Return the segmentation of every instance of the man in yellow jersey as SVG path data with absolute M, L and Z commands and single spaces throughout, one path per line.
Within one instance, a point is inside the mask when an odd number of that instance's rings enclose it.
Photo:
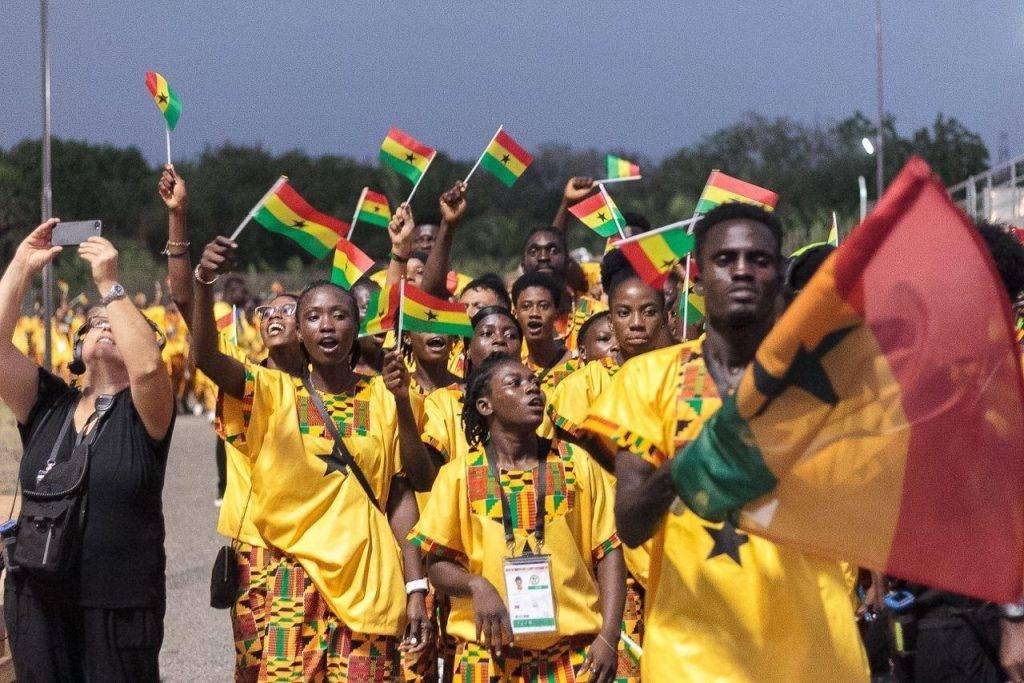
M 633 548 L 653 538 L 645 620 L 643 678 L 652 681 L 867 681 L 868 668 L 840 562 L 821 559 L 744 532 L 729 523 L 708 523 L 678 504 L 670 474 L 672 458 L 700 432 L 703 422 L 719 407 L 721 395 L 733 392 L 756 349 L 774 322 L 780 279 L 782 227 L 775 215 L 745 204 L 728 203 L 710 211 L 696 227 L 696 255 L 701 275 L 698 292 L 706 298 L 707 341 L 684 343 L 637 356 L 626 363 L 592 407 L 583 427 L 615 452 L 616 518 L 621 540 Z

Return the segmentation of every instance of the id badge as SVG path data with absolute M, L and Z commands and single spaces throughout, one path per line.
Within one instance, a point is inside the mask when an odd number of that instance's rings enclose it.
M 514 635 L 541 633 L 551 633 L 556 631 L 555 610 L 551 578 L 550 555 L 525 555 L 520 557 L 506 558 L 503 563 L 507 602 Z

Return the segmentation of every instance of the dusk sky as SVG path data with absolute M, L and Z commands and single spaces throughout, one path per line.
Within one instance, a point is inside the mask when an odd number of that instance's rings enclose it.
M 584 147 L 630 149 L 657 160 L 750 112 L 826 122 L 860 110 L 875 116 L 874 1 L 678 2 L 505 3 L 377 2 L 77 2 L 53 0 L 50 4 L 54 135 L 138 147 L 153 164 L 163 156 L 163 123 L 142 81 L 147 68 L 161 72 L 183 99 L 183 114 L 172 139 L 176 156 L 193 156 L 205 146 L 224 142 L 259 143 L 276 152 L 291 149 L 372 158 L 390 124 L 462 159 L 475 157 L 500 122 L 528 149 L 549 141 Z M 931 123 L 938 111 L 954 116 L 982 134 L 995 158 L 1001 131 L 1007 132 L 1009 153 L 1024 154 L 1024 128 L 1019 125 L 1024 97 L 1024 4 L 1010 1 L 974 3 L 960 1 L 886 2 L 884 17 L 886 106 L 903 132 Z M 0 29 L 0 147 L 40 134 L 39 3 L 4 1 Z

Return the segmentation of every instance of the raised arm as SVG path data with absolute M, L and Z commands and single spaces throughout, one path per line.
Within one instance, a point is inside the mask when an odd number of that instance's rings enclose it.
M 195 286 L 192 318 L 192 354 L 195 358 L 196 366 L 229 396 L 239 399 L 244 398 L 245 382 L 245 369 L 242 363 L 220 351 L 213 308 L 213 284 L 221 275 L 230 271 L 234 265 L 234 255 L 237 244 L 226 237 L 218 236 L 206 246 L 194 276 Z
M 620 450 L 615 458 L 616 489 L 615 516 L 619 537 L 629 547 L 636 548 L 652 537 L 677 496 L 671 477 L 671 460 L 657 468 L 629 451 Z
M 447 276 L 450 270 L 450 259 L 454 233 L 465 214 L 467 209 L 466 191 L 467 187 L 464 182 L 460 181 L 440 196 L 439 205 L 442 218 L 434 245 L 425 264 L 422 285 L 423 290 L 442 299 L 447 299 L 450 294 L 447 289 Z
M 175 303 L 188 329 L 192 328 L 193 291 L 192 280 L 192 270 L 187 233 L 186 218 L 188 198 L 185 184 L 172 165 L 165 164 L 158 186 L 158 191 L 168 211 L 168 237 L 164 252 L 168 260 L 169 298 Z
M 50 219 L 37 227 L 19 245 L 11 262 L 0 279 L 0 364 L 3 368 L 4 377 L 0 384 L 0 399 L 10 408 L 18 422 L 23 424 L 27 421 L 38 394 L 38 366 L 18 350 L 13 343 L 13 336 L 26 290 L 33 277 L 63 249 L 50 243 L 52 232 L 59 219 Z
M 563 193 L 563 197 L 552 223 L 553 227 L 561 231 L 563 235 L 567 234 L 569 217 L 568 207 L 587 197 L 594 189 L 595 185 L 593 177 L 574 176 L 568 180 Z
M 390 259 L 385 280 L 385 284 L 396 284 L 406 275 L 408 262 L 412 249 L 412 243 L 415 232 L 415 223 L 411 209 L 407 203 L 403 203 L 396 210 L 388 226 L 388 231 L 391 242 Z
M 126 295 L 105 304 L 111 333 L 121 353 L 128 377 L 133 404 L 149 436 L 157 440 L 164 439 L 170 426 L 175 405 L 171 381 L 161 358 L 161 351 L 154 337 L 154 332 L 141 312 Z M 118 253 L 113 244 L 103 237 L 93 236 L 80 243 L 78 250 L 79 256 L 90 264 L 93 279 L 101 296 L 107 296 L 118 282 Z
M 418 492 L 425 492 L 430 490 L 443 462 L 430 454 L 421 439 L 409 398 L 409 372 L 400 353 L 397 349 L 388 352 L 385 357 L 382 375 L 386 386 L 395 396 L 399 433 L 399 444 L 402 466 L 413 489 Z

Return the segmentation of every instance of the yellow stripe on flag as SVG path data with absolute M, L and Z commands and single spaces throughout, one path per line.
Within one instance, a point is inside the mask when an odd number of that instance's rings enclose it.
M 429 164 L 430 159 L 414 152 L 399 143 L 392 138 L 386 137 L 381 146 L 381 150 L 400 160 L 417 168 L 421 173 L 425 172 Z M 414 154 L 413 160 L 409 162 L 408 157 L 409 154 Z
M 700 201 L 710 201 L 719 204 L 730 202 L 740 202 L 759 206 L 769 211 L 775 210 L 773 206 L 754 200 L 747 197 L 716 186 L 707 186 L 702 196 Z
M 333 230 L 321 224 L 304 219 L 294 212 L 275 194 L 267 200 L 264 206 L 271 214 L 285 225 L 292 228 L 309 234 L 329 248 L 333 248 L 337 243 L 340 236 Z M 296 227 L 296 223 L 301 223 L 303 227 Z
M 516 176 L 521 176 L 527 167 L 516 157 L 499 144 L 497 140 L 493 140 L 485 152 L 498 159 L 512 173 Z M 507 154 L 508 160 L 503 160 Z

